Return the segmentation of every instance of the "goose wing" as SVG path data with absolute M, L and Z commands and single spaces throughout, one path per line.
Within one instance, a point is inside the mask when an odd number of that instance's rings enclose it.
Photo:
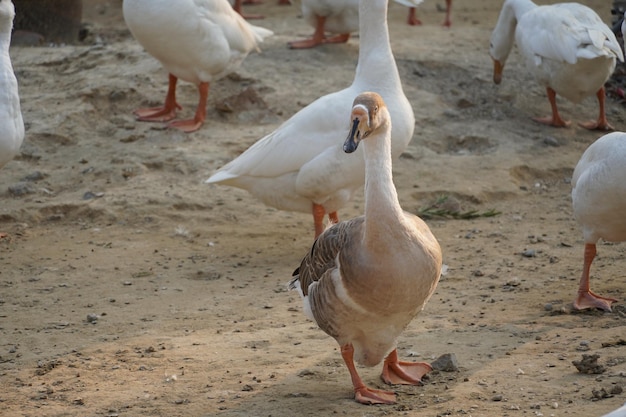
M 518 24 L 518 34 L 523 33 L 523 36 L 517 36 L 518 44 L 525 44 L 525 49 L 532 51 L 538 59 L 545 58 L 558 61 L 563 61 L 573 64 L 580 58 L 589 59 L 612 55 L 623 61 L 623 54 L 615 36 L 592 9 L 576 3 L 564 3 L 547 6 L 540 6 L 524 14 Z
M 365 218 L 362 216 L 345 221 L 343 221 L 327 229 L 315 240 L 309 252 L 303 259 L 300 266 L 294 271 L 290 284 L 290 288 L 294 289 L 299 286 L 305 296 L 309 294 L 310 285 L 326 279 L 330 279 L 330 274 L 338 268 L 338 258 L 342 250 L 346 250 L 350 246 L 354 239 L 355 234 L 359 234 L 364 223 Z

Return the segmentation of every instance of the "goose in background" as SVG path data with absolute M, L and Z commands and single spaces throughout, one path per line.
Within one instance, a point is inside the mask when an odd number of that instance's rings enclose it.
M 395 0 L 395 1 L 408 7 L 409 7 L 409 10 L 407 22 L 411 26 L 420 25 L 423 23 L 417 18 L 416 11 L 416 4 L 411 4 L 414 2 L 410 0 Z M 451 14 L 452 0 L 446 0 L 446 13 L 444 21 L 442 25 L 446 27 L 451 27 Z
M 551 5 L 538 6 L 530 0 L 505 0 L 496 25 L 491 37 L 490 54 L 494 62 L 494 82 L 498 85 L 501 81 L 503 67 L 515 42 L 529 70 L 541 85 L 545 86 L 552 111 L 552 116 L 533 119 L 538 122 L 558 127 L 566 127 L 570 123 L 562 119 L 557 108 L 556 97 L 557 93 L 576 104 L 588 96 L 595 94 L 599 104 L 598 120 L 579 124 L 588 129 L 613 130 L 605 116 L 605 93 L 604 84 L 612 73 L 616 65 L 616 59 L 624 61 L 623 52 L 612 31 L 593 10 L 586 6 L 576 3 L 559 3 Z
M 349 134 L 343 146 L 344 153 L 353 153 L 362 141 L 365 164 L 365 210 L 363 216 L 340 222 L 327 229 L 319 236 L 293 276 L 290 287 L 299 291 L 303 299 L 305 314 L 340 344 L 342 356 L 350 373 L 357 402 L 368 404 L 387 404 L 395 402 L 395 393 L 368 388 L 357 373 L 354 362 L 372 367 L 384 360 L 382 378 L 388 384 L 420 384 L 422 376 L 432 369 L 428 363 L 399 361 L 396 346 L 398 336 L 423 308 L 435 290 L 441 273 L 442 257 L 440 246 L 428 227 L 420 218 L 402 210 L 392 177 L 391 134 L 391 118 L 382 98 L 376 93 L 367 92 L 359 95 L 354 101 L 350 118 Z
M 123 5 L 124 18 L 128 27 L 135 38 L 147 52 L 159 60 L 169 74 L 169 87 L 163 107 L 137 109 L 134 113 L 140 121 L 166 122 L 174 119 L 180 106 L 175 100 L 176 84 L 179 78 L 198 85 L 199 101 L 193 119 L 171 121 L 168 125 L 186 132 L 192 132 L 200 128 L 206 118 L 206 105 L 209 92 L 210 83 L 223 77 L 236 70 L 251 51 L 259 51 L 259 43 L 266 37 L 272 35 L 272 31 L 256 26 L 251 25 L 235 12 L 227 0 L 124 0 Z
M 301 5 L 303 18 L 309 25 L 315 28 L 313 36 L 308 39 L 288 42 L 288 46 L 292 49 L 302 49 L 311 48 L 321 44 L 336 43 L 344 43 L 348 41 L 352 32 L 358 31 L 359 27 L 359 0 L 303 0 Z M 335 34 L 334 36 L 326 37 L 326 31 Z
M 259 140 L 238 157 L 215 172 L 206 182 L 223 184 L 245 189 L 266 204 L 282 210 L 313 213 L 316 237 L 324 230 L 323 220 L 326 213 L 332 222 L 338 222 L 337 210 L 349 202 L 353 195 L 364 183 L 364 160 L 360 156 L 347 158 L 336 138 L 345 135 L 345 124 L 352 101 L 361 91 L 375 91 L 383 97 L 392 116 L 394 127 L 391 138 L 392 144 L 392 157 L 397 158 L 405 150 L 413 135 L 415 121 L 412 108 L 403 91 L 400 78 L 390 44 L 387 23 L 387 10 L 388 0 L 367 0 L 359 3 L 360 25 L 360 41 L 359 56 L 355 75 L 352 85 L 340 91 L 323 96 L 300 110 L 275 130 Z
M 311 38 L 295 41 L 288 42 L 288 46 L 292 49 L 302 49 L 311 48 L 322 44 L 337 43 L 344 43 L 348 41 L 352 33 L 359 30 L 359 0 L 302 0 L 302 11 L 303 19 L 311 26 L 315 28 L 314 33 Z M 393 0 L 398 3 L 414 9 L 417 5 L 421 4 L 423 0 Z M 334 34 L 333 36 L 327 37 L 326 32 Z
M 17 154 L 23 142 L 25 130 L 20 105 L 17 80 L 14 74 L 9 52 L 12 31 L 15 12 L 14 6 L 11 0 L 0 0 L 0 169 L 14 158 Z M 4 233 L 0 232 L 0 238 L 7 235 Z
M 244 14 L 242 8 L 243 4 L 260 4 L 264 2 L 261 0 L 229 0 L 235 11 L 241 15 L 246 19 L 262 19 L 265 17 L 261 15 L 254 15 Z M 278 0 L 278 5 L 292 5 L 291 0 Z
M 572 202 L 574 215 L 582 230 L 585 245 L 583 269 L 579 285 L 578 295 L 573 304 L 576 309 L 597 308 L 611 312 L 611 304 L 617 300 L 595 294 L 590 290 L 590 267 L 596 254 L 596 244 L 599 239 L 611 242 L 617 242 L 626 241 L 626 169 L 626 132 L 613 132 L 600 137 L 586 149 L 576 166 L 572 178 Z

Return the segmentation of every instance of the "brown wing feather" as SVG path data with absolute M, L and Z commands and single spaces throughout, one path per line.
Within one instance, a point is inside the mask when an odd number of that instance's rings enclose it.
M 311 283 L 317 281 L 328 271 L 336 268 L 336 258 L 339 252 L 354 235 L 354 229 L 360 229 L 366 218 L 362 216 L 345 221 L 343 221 L 325 230 L 314 242 L 309 252 L 303 259 L 300 266 L 294 271 L 290 284 L 290 288 L 294 289 L 299 284 L 304 295 L 308 295 L 308 289 Z

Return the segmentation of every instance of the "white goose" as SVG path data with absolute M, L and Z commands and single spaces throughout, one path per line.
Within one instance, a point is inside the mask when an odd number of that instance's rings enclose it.
M 200 96 L 194 119 L 173 121 L 168 125 L 188 133 L 197 130 L 205 120 L 207 99 L 211 82 L 229 74 L 237 68 L 251 51 L 259 50 L 258 44 L 266 37 L 273 33 L 269 30 L 251 25 L 235 12 L 227 0 L 123 0 L 123 12 L 126 23 L 133 35 L 144 48 L 162 64 L 169 74 L 169 87 L 164 106 L 155 108 L 137 109 L 135 113 L 140 121 L 170 121 L 176 117 L 176 112 L 180 107 L 175 99 L 176 83 L 179 78 L 197 85 Z
M 609 130 L 613 128 L 606 119 L 604 108 L 605 98 L 604 82 L 611 76 L 616 64 L 616 59 L 623 61 L 624 57 L 620 46 L 611 30 L 592 9 L 577 3 L 561 3 L 552 5 L 538 6 L 530 0 L 505 0 L 496 25 L 491 37 L 490 54 L 494 61 L 494 83 L 500 84 L 502 70 L 515 40 L 519 51 L 526 63 L 527 67 L 541 85 L 545 86 L 552 110 L 552 116 L 533 119 L 541 123 L 562 127 L 570 125 L 559 116 L 556 101 L 556 93 L 576 103 L 591 95 L 596 94 L 599 104 L 598 120 L 580 124 L 587 129 Z
M 407 21 L 409 25 L 421 25 L 422 23 L 416 15 L 416 8 L 417 4 L 413 4 L 413 0 L 395 0 L 395 1 L 408 7 L 409 7 L 409 12 Z M 451 27 L 451 16 L 452 0 L 446 0 L 446 13 L 444 21 L 442 25 L 446 27 Z
M 18 93 L 18 85 L 17 80 L 14 74 L 9 53 L 11 34 L 15 13 L 13 3 L 9 0 L 0 0 L 0 168 L 10 161 L 18 152 L 24 138 L 25 131 L 20 106 L 20 101 Z
M 356 32 L 359 28 L 358 8 L 359 0 L 302 0 L 302 11 L 303 19 L 310 25 L 315 28 L 314 34 L 311 38 L 303 40 L 289 42 L 288 46 L 293 49 L 300 49 L 311 48 L 322 44 L 335 43 L 344 43 L 348 41 L 352 32 Z M 417 5 L 421 4 L 423 0 L 394 0 L 398 3 L 414 9 Z M 326 37 L 326 31 L 337 35 Z
M 14 74 L 9 53 L 11 34 L 15 12 L 14 6 L 11 0 L 0 0 L 0 168 L 12 160 L 19 151 L 25 135 L 25 130 L 20 105 L 17 80 Z M 0 238 L 6 235 L 0 232 Z
M 409 323 L 424 307 L 436 288 L 441 272 L 442 256 L 439 244 L 426 224 L 418 216 L 402 211 L 392 177 L 391 138 L 391 117 L 381 97 L 374 93 L 363 93 L 355 99 L 351 114 L 349 135 L 343 146 L 344 152 L 353 153 L 362 140 L 366 175 L 364 216 L 341 222 L 325 230 L 316 240 L 294 275 L 289 287 L 298 289 L 303 296 L 305 314 L 338 342 L 353 383 L 356 401 L 367 404 L 395 403 L 395 394 L 366 387 L 356 371 L 354 360 L 366 366 L 373 366 L 384 360 L 382 379 L 389 384 L 419 384 L 423 375 L 432 369 L 428 363 L 399 362 L 396 347 L 397 338 Z
M 626 181 L 626 163 L 626 132 L 614 132 L 605 135 L 591 144 L 583 154 L 576 166 L 572 179 L 572 200 L 574 215 L 582 230 L 585 244 L 583 269 L 578 291 L 578 295 L 573 306 L 578 309 L 597 308 L 610 311 L 612 303 L 618 300 L 597 295 L 590 291 L 590 266 L 596 254 L 596 244 L 599 239 L 613 242 L 626 241 Z
M 313 213 L 316 236 L 324 229 L 323 219 L 326 212 L 334 223 L 337 219 L 336 211 L 345 205 L 364 182 L 364 161 L 362 157 L 347 158 L 336 139 L 344 134 L 346 118 L 353 98 L 362 91 L 376 91 L 384 98 L 394 120 L 394 129 L 392 133 L 392 155 L 395 159 L 404 151 L 412 137 L 415 124 L 413 110 L 403 91 L 400 79 L 389 41 L 387 22 L 387 0 L 369 0 L 360 2 L 360 51 L 355 77 L 351 86 L 340 91 L 321 97 L 298 112 L 271 133 L 259 140 L 242 154 L 213 174 L 206 182 L 230 185 L 247 190 L 266 204 L 282 210 Z
M 298 41 L 292 41 L 288 43 L 289 47 L 293 49 L 298 49 L 311 48 L 321 44 L 330 43 L 340 43 L 347 42 L 352 32 L 356 32 L 359 28 L 359 21 L 358 14 L 359 0 L 303 0 L 301 5 L 303 18 L 307 23 L 315 28 L 312 38 Z M 326 37 L 325 32 L 330 32 L 337 35 L 330 37 Z

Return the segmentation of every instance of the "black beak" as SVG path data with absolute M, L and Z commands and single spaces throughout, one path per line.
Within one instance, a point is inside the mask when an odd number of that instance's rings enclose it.
M 343 148 L 344 152 L 349 153 L 353 153 L 357 149 L 359 141 L 358 135 L 359 135 L 358 127 L 360 122 L 359 118 L 355 118 L 352 122 L 352 125 L 348 136 L 344 143 Z

